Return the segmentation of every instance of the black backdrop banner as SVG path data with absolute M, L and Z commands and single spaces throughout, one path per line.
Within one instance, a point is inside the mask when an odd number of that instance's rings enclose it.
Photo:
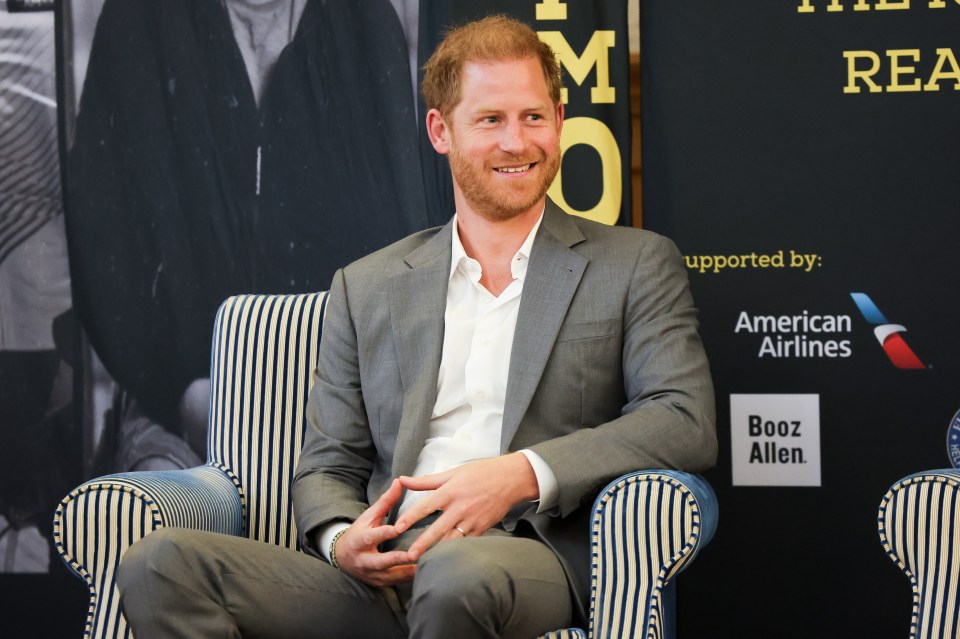
M 884 554 L 877 537 L 877 507 L 888 486 L 907 473 L 951 464 L 944 438 L 960 404 L 960 343 L 958 328 L 956 239 L 960 236 L 960 127 L 959 4 L 951 1 L 823 0 L 712 2 L 705 0 L 644 0 L 641 5 L 645 225 L 675 239 L 686 257 L 717 389 L 721 457 L 718 468 L 706 475 L 719 492 L 722 520 L 716 539 L 680 583 L 680 635 L 698 637 L 732 633 L 739 637 L 907 637 L 912 605 L 909 583 Z

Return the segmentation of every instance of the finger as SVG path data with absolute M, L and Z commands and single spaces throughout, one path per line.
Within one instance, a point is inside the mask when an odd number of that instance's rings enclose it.
M 360 542 L 367 548 L 374 548 L 387 541 L 394 539 L 400 535 L 400 531 L 395 526 L 389 525 L 382 525 L 363 530 L 359 536 Z
M 398 531 L 402 533 L 409 529 L 415 524 L 426 517 L 443 510 L 446 505 L 446 500 L 434 493 L 423 498 L 416 502 L 402 515 L 398 518 L 394 524 Z
M 399 480 L 405 489 L 417 491 L 434 490 L 438 488 L 448 481 L 455 471 L 451 470 L 440 473 L 415 477 L 400 476 Z
M 416 565 L 405 565 L 397 566 L 384 571 L 376 572 L 361 578 L 361 580 L 370 585 L 379 587 L 386 586 L 394 586 L 412 581 L 416 572 Z
M 434 523 L 427 527 L 410 547 L 407 552 L 408 556 L 415 561 L 430 548 L 437 543 L 452 531 L 458 535 L 460 534 L 454 529 L 453 517 L 444 515 L 440 517 Z M 465 532 L 468 529 L 463 528 Z
M 390 486 L 373 505 L 368 508 L 361 516 L 364 521 L 375 524 L 380 524 L 396 503 L 398 502 L 403 491 L 403 487 L 397 479 L 394 479 Z
M 401 551 L 397 550 L 384 552 L 370 553 L 364 556 L 362 563 L 362 569 L 370 571 L 385 571 L 395 567 L 412 565 L 416 562 L 411 561 L 406 551 Z
M 440 543 L 456 539 L 461 539 L 465 537 L 465 535 L 461 534 L 458 530 L 454 529 L 449 531 L 442 537 L 438 543 Z

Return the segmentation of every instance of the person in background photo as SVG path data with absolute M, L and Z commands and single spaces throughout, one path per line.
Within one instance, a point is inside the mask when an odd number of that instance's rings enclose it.
M 410 61 L 416 50 L 416 3 L 411 0 L 373 0 L 362 3 L 295 0 L 106 0 L 98 19 L 82 92 L 67 172 L 67 222 L 77 313 L 94 350 L 119 388 L 105 437 L 108 459 L 99 471 L 175 468 L 199 464 L 205 453 L 210 343 L 216 309 L 227 296 L 244 292 L 291 293 L 324 290 L 336 268 L 440 219 L 427 202 L 443 198 L 444 184 L 425 189 Z

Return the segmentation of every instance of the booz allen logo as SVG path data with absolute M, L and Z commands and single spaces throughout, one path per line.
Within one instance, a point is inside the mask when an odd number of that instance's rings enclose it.
M 907 330 L 903 325 L 889 323 L 867 294 L 854 292 L 851 296 L 867 322 L 874 325 L 874 333 L 888 357 L 897 368 L 904 369 L 922 369 L 927 368 L 923 363 L 906 343 L 901 334 Z

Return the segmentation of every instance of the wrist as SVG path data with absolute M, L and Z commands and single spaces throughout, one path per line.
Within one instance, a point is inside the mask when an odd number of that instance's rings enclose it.
M 516 476 L 518 480 L 517 484 L 519 492 L 518 496 L 520 501 L 534 502 L 540 498 L 540 491 L 538 479 L 533 465 L 530 459 L 523 452 L 519 451 L 512 454 L 517 467 L 518 473 Z
M 347 528 L 338 531 L 332 538 L 328 548 L 328 553 L 329 563 L 338 570 L 340 570 L 340 566 L 337 557 L 336 549 L 337 543 L 342 535 L 346 532 Z

